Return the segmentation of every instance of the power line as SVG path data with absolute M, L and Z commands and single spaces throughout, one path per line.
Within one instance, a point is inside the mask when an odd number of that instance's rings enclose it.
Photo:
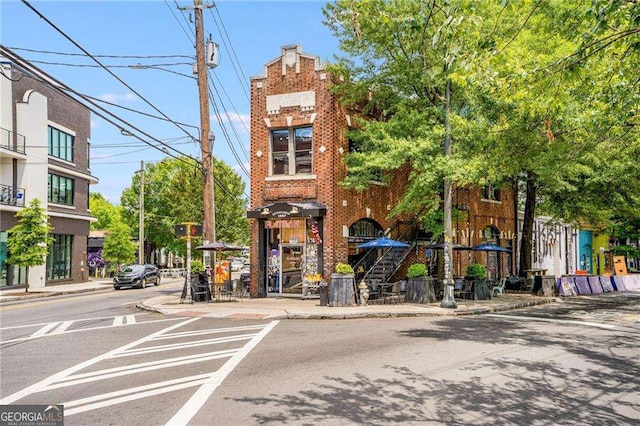
M 249 157 L 244 148 L 243 143 L 230 117 L 228 112 L 225 107 L 215 85 L 212 80 L 211 84 L 216 93 L 224 111 L 228 122 L 244 155 L 246 160 L 249 161 Z M 224 130 L 229 145 L 237 160 L 241 163 L 237 155 L 237 151 L 233 147 L 229 138 L 228 137 L 228 133 L 224 124 L 221 117 L 220 112 L 218 108 L 212 93 L 211 94 L 211 100 L 214 105 L 215 112 L 219 122 L 221 126 Z M 249 174 L 244 167 L 242 167 L 246 174 L 249 175 Z
M 191 37 L 189 34 L 180 21 L 175 13 L 173 9 L 169 4 L 167 0 L 163 0 L 174 17 L 184 33 L 191 43 L 194 43 L 195 34 L 191 26 L 187 25 L 188 29 L 189 27 L 191 31 Z M 177 9 L 181 9 L 180 8 L 176 0 L 174 0 Z M 184 19 L 184 15 L 182 15 L 183 17 Z M 192 38 L 193 35 L 194 38 Z
M 130 123 L 102 107 L 86 97 L 81 93 L 76 91 L 58 80 L 50 76 L 15 53 L 0 45 L 0 53 L 16 64 L 19 64 L 26 72 L 26 76 L 49 85 L 53 89 L 66 96 L 69 96 L 69 92 L 83 100 L 82 104 L 95 114 L 116 127 L 122 132 L 134 137 L 143 142 L 157 149 L 156 146 L 146 141 L 139 136 L 132 133 L 124 127 L 105 115 L 106 114 L 112 117 L 122 123 L 127 127 L 136 131 L 179 154 L 188 158 L 193 158 L 189 156 L 136 127 Z M 180 158 L 175 155 L 163 150 L 162 151 L 173 158 Z M 34 76 L 40 77 L 36 79 Z
M 175 58 L 179 58 L 194 59 L 194 57 L 187 55 L 106 55 L 94 54 L 93 57 L 108 58 L 137 59 L 154 59 Z M 25 48 L 15 47 L 7 47 L 10 49 L 16 51 L 25 51 L 29 52 L 47 54 L 51 54 L 65 56 L 71 56 L 86 57 L 87 55 L 79 53 L 64 52 L 41 50 Z
M 173 66 L 183 66 L 185 65 L 192 66 L 192 63 L 181 62 L 179 63 L 149 64 L 139 64 L 141 63 L 130 65 L 104 65 L 84 64 L 57 62 L 44 61 L 29 59 L 30 62 L 43 64 L 84 68 L 125 68 L 138 69 L 153 68 Z
M 237 152 L 235 148 L 231 142 L 231 140 L 221 116 L 218 108 L 210 88 L 209 90 L 209 97 L 213 107 L 215 114 L 220 126 L 226 141 L 229 147 L 239 166 L 246 175 L 250 177 L 250 173 L 246 169 Z
M 216 85 L 212 82 L 214 89 L 220 100 L 222 107 L 227 115 L 228 120 L 233 127 L 232 121 L 229 116 L 227 109 L 217 89 L 219 86 L 222 91 L 225 95 L 231 106 L 233 110 L 237 116 L 239 121 L 242 125 L 247 133 L 247 134 L 251 134 L 245 122 L 233 103 L 229 95 L 225 89 L 222 83 L 215 72 L 216 71 L 211 71 L 215 79 L 219 84 L 219 85 Z M 240 142 L 240 146 L 248 162 L 249 156 L 245 149 L 243 144 Z
M 98 98 L 90 96 L 91 95 L 82 94 L 82 96 L 95 101 L 100 102 L 135 113 L 152 118 L 164 121 L 167 119 L 158 116 L 137 110 L 127 107 L 110 102 L 103 99 Z M 185 123 L 177 122 L 183 126 L 193 128 L 199 131 L 199 127 L 191 125 Z M 194 140 L 193 136 L 187 136 Z
M 230 39 L 222 18 L 219 11 L 217 5 L 215 8 L 220 21 L 220 25 L 222 26 L 222 30 L 221 30 L 215 15 L 211 9 L 209 9 L 217 29 L 220 34 L 222 43 L 225 45 L 226 50 L 230 53 L 231 63 L 234 69 L 234 71 L 238 79 L 248 101 L 251 100 L 245 85 L 248 80 L 245 76 L 239 61 L 232 43 Z M 225 42 L 225 35 L 227 40 Z M 216 2 L 211 2 L 214 4 Z M 242 74 L 242 77 L 239 75 Z
M 123 80 L 101 63 L 97 58 L 92 55 L 78 43 L 69 36 L 45 16 L 36 9 L 26 0 L 21 0 L 24 4 L 52 27 L 64 37 L 99 65 L 122 84 L 143 100 L 146 103 L 181 130 L 187 135 L 192 136 L 185 129 L 176 123 L 168 116 Z

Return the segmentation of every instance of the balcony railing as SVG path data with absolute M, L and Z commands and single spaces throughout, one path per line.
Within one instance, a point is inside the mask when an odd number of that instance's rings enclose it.
M 18 153 L 25 154 L 25 136 L 19 134 L 10 130 L 0 127 L 0 148 L 4 148 Z
M 24 207 L 25 193 L 24 188 L 16 188 L 8 185 L 0 184 L 0 204 L 20 207 Z

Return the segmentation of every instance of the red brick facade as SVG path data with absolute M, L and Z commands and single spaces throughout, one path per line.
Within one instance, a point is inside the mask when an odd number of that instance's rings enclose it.
M 348 228 L 360 219 L 370 218 L 379 224 L 383 230 L 391 229 L 398 219 L 387 219 L 389 212 L 398 202 L 408 178 L 407 170 L 400 171 L 389 185 L 372 185 L 370 189 L 361 193 L 344 189 L 340 184 L 347 172 L 343 160 L 349 149 L 348 142 L 344 135 L 350 124 L 351 118 L 340 105 L 334 94 L 330 92 L 331 77 L 323 68 L 318 57 L 302 53 L 299 46 L 283 46 L 281 56 L 266 64 L 264 76 L 251 78 L 251 203 L 249 216 L 254 218 L 251 222 L 251 296 L 261 295 L 260 286 L 265 277 L 265 259 L 264 222 L 258 210 L 273 203 L 317 203 L 327 208 L 322 221 L 322 273 L 326 280 L 330 276 L 337 262 L 347 262 L 349 253 Z M 278 129 L 291 129 L 300 126 L 312 126 L 312 174 L 270 176 L 271 158 L 271 131 Z M 470 206 L 471 211 L 469 223 L 458 223 L 458 241 L 469 235 L 471 244 L 480 242 L 479 233 L 489 224 L 494 224 L 506 239 L 513 228 L 512 197 L 508 196 L 501 202 L 480 201 L 479 191 L 465 190 L 458 191 L 458 200 L 454 197 L 454 204 Z

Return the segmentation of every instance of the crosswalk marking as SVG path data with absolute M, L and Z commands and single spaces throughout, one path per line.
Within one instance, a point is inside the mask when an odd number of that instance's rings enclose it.
M 60 322 L 53 322 L 55 323 L 50 323 L 41 328 L 30 336 L 30 338 L 35 338 L 43 336 L 46 334 L 51 330 L 61 324 Z
M 197 317 L 188 319 L 180 318 L 181 322 L 62 371 L 20 391 L 0 399 L 0 405 L 9 404 L 36 393 L 111 379 L 118 377 L 195 363 L 214 366 L 219 364 L 203 364 L 207 361 L 219 359 L 226 360 L 219 369 L 210 372 L 167 380 L 91 396 L 75 400 L 63 402 L 67 416 L 179 390 L 197 387 L 196 391 L 183 407 L 178 411 L 168 424 L 187 424 L 215 390 L 248 353 L 275 327 L 278 321 L 263 325 L 234 327 L 181 332 L 174 331 L 201 318 Z M 153 352 L 177 350 L 215 344 L 225 344 L 231 342 L 245 342 L 242 346 L 203 353 L 176 356 L 169 358 L 89 371 L 96 364 L 125 356 L 142 355 Z M 66 330 L 73 321 L 62 323 L 51 323 L 37 331 L 45 334 L 50 330 Z M 168 339 L 174 340 L 195 337 L 198 341 L 160 344 Z M 237 333 L 229 336 L 210 338 L 204 336 L 222 333 Z M 129 319 L 124 317 L 121 325 L 129 325 Z M 143 346 L 152 342 L 159 343 L 153 346 Z
M 7 405 L 34 393 L 40 392 L 47 387 L 82 369 L 87 368 L 114 355 L 147 342 L 156 336 L 172 330 L 190 323 L 200 318 L 196 317 L 181 322 L 151 334 L 126 345 L 120 347 L 96 357 L 66 369 L 22 390 L 0 399 L 0 405 Z
M 74 322 L 75 321 L 66 321 L 62 323 L 57 327 L 50 333 L 51 335 L 64 333 L 68 327 L 69 328 Z
M 124 324 L 124 316 L 116 316 L 114 318 L 112 326 L 117 327 L 115 326 L 120 326 Z
M 149 324 L 158 322 L 177 321 L 184 319 L 180 317 L 179 317 L 147 321 L 140 323 L 136 322 L 135 319 L 130 323 L 116 324 L 117 325 L 112 324 L 104 326 L 99 326 L 83 328 L 77 328 L 72 330 L 68 330 L 68 327 L 74 323 L 78 324 L 84 321 L 92 321 L 87 319 L 64 322 L 58 322 L 39 324 L 33 324 L 29 325 L 0 328 L 0 332 L 6 330 L 24 328 L 30 328 L 38 326 L 44 326 L 34 333 L 28 336 L 0 341 L 0 345 L 2 345 L 39 338 L 57 335 L 110 328 L 116 326 L 126 326 L 140 324 Z M 105 317 L 100 319 L 110 319 L 115 317 Z M 55 332 L 48 332 L 55 328 Z

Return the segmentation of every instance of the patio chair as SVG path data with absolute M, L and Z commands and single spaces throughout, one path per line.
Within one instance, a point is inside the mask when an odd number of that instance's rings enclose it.
M 473 281 L 471 280 L 465 280 L 464 285 L 462 289 L 457 291 L 457 294 L 455 290 L 454 291 L 454 296 L 455 294 L 458 298 L 467 299 L 472 299 L 473 297 Z
M 494 297 L 498 295 L 499 294 L 504 295 L 505 285 L 506 287 L 507 278 L 503 277 L 500 281 L 498 285 L 494 286 L 492 289 L 492 293 Z

